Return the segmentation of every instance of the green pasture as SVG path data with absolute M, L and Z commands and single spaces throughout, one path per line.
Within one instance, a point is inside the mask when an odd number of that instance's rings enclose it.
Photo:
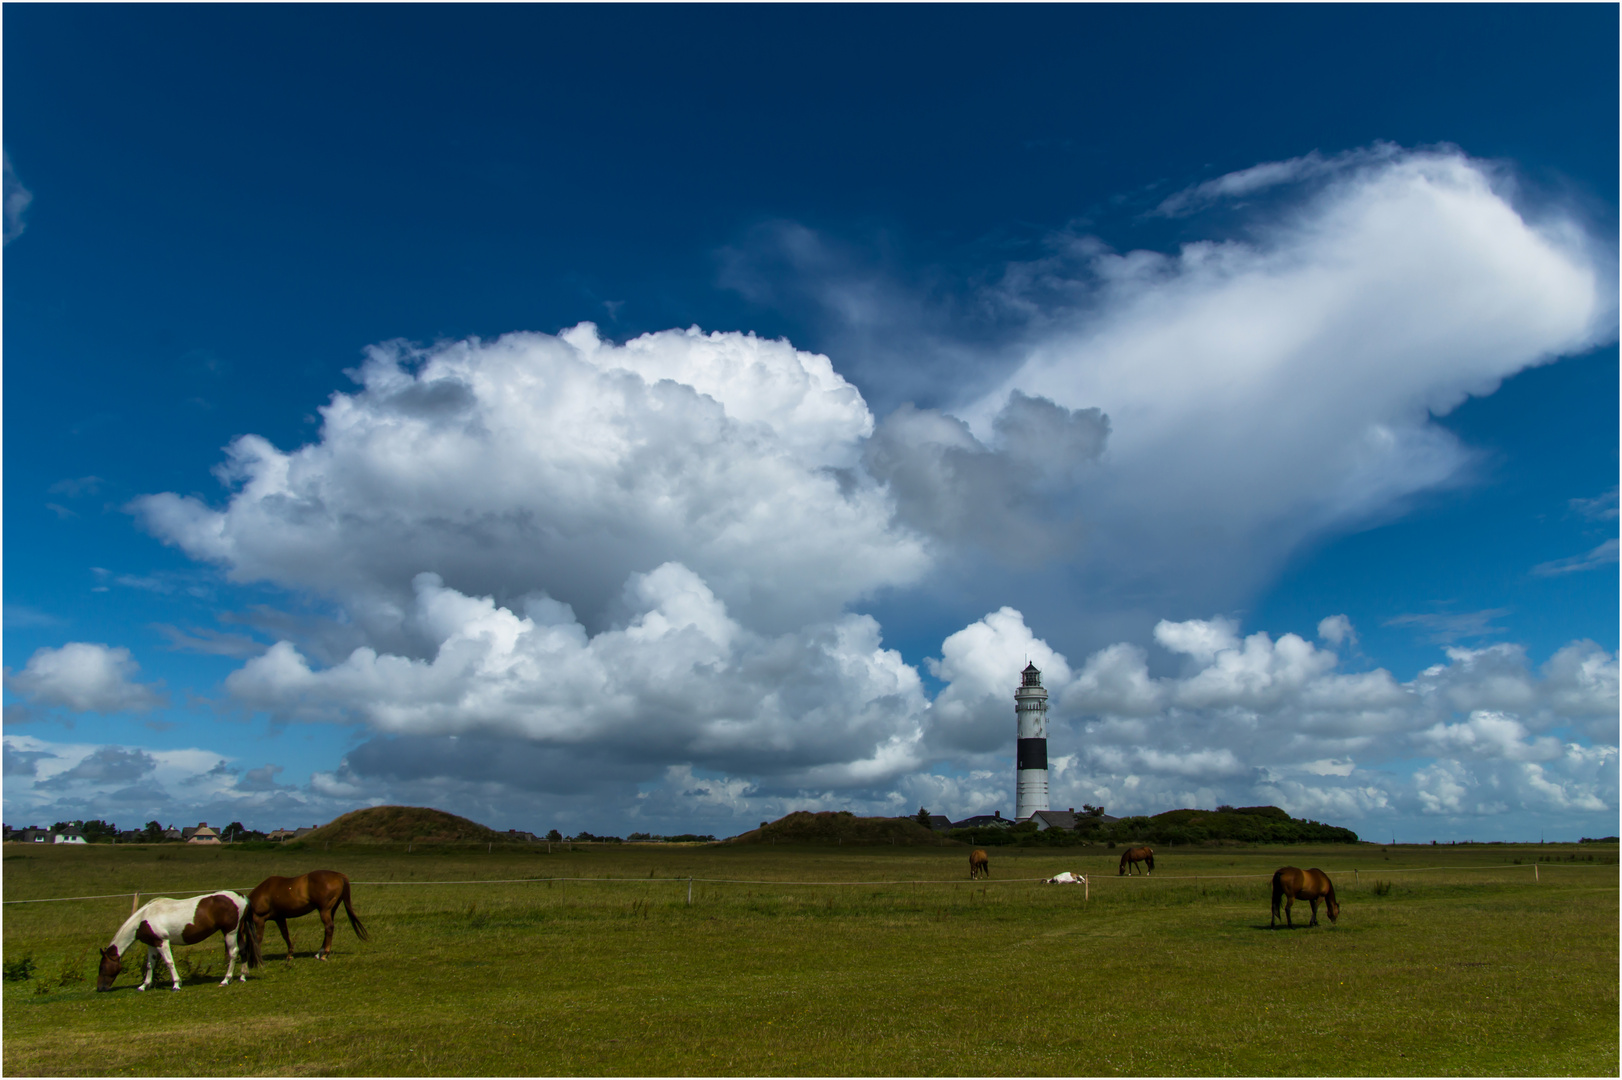
M 1116 876 L 1117 852 L 1085 848 L 992 852 L 992 880 L 970 884 L 964 848 L 625 845 L 393 850 L 359 847 L 296 851 L 168 846 L 26 847 L 4 846 L 3 1068 L 8 1075 L 429 1074 L 943 1074 L 1616 1075 L 1618 1071 L 1618 853 L 1616 845 L 1191 848 L 1160 850 L 1152 878 Z M 130 894 L 183 896 L 321 868 L 345 871 L 372 942 L 359 943 L 340 913 L 334 960 L 313 961 L 321 927 L 314 915 L 293 922 L 296 960 L 272 959 L 245 984 L 217 987 L 225 964 L 219 940 L 176 950 L 191 972 L 181 992 L 135 990 L 145 958 L 138 947 L 112 993 L 93 992 L 95 955 L 130 911 Z M 1344 908 L 1338 924 L 1268 931 L 1269 874 L 1285 863 L 1331 871 Z M 1090 875 L 1090 889 L 1033 882 L 1064 869 Z M 106 893 L 113 898 L 27 905 L 8 901 Z M 429 883 L 513 878 L 548 879 L 495 885 Z M 267 952 L 283 950 L 271 926 Z

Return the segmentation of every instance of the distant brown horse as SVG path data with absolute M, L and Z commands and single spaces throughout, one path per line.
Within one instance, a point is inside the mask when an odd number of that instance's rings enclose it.
M 983 849 L 974 849 L 969 856 L 970 878 L 974 881 L 981 873 L 989 879 L 989 857 Z
M 1130 871 L 1136 871 L 1138 862 L 1146 863 L 1147 867 L 1146 873 L 1152 872 L 1154 868 L 1154 853 L 1148 846 L 1139 846 L 1127 849 L 1122 855 L 1119 866 L 1118 876 L 1126 874 Z
M 1332 923 L 1337 920 L 1340 908 L 1336 899 L 1333 885 L 1327 874 L 1316 868 L 1305 870 L 1287 866 L 1276 871 L 1272 880 L 1272 898 L 1270 928 L 1275 925 L 1282 900 L 1287 924 L 1292 929 L 1291 909 L 1295 900 L 1306 900 L 1311 904 L 1312 916 L 1309 926 L 1317 926 L 1317 908 L 1319 900 L 1324 900 L 1327 914 Z
M 293 958 L 293 949 L 286 923 L 287 919 L 318 911 L 325 929 L 323 945 L 315 958 L 324 960 L 330 955 L 334 932 L 334 913 L 338 904 L 342 903 L 352 927 L 361 941 L 369 941 L 369 935 L 351 907 L 350 884 L 345 875 L 335 871 L 317 870 L 295 878 L 269 877 L 252 890 L 247 900 L 256 939 L 262 943 L 266 919 L 277 924 L 287 945 L 289 961 Z

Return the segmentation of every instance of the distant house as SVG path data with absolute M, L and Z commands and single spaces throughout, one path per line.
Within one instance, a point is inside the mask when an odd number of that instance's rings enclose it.
M 12 839 L 18 842 L 29 843 L 52 843 L 50 830 L 36 827 L 29 827 L 13 831 Z
M 210 827 L 205 823 L 201 823 L 195 828 L 189 828 L 183 831 L 185 841 L 192 844 L 204 844 L 217 845 L 223 843 L 218 832 Z
M 937 832 L 946 832 L 953 828 L 953 824 L 947 816 L 938 814 L 929 815 L 928 827 Z
M 1035 812 L 1030 819 L 1036 822 L 1039 831 L 1054 828 L 1070 830 L 1075 828 L 1078 817 L 1073 808 L 1064 811 L 1051 810 Z
M 535 842 L 542 839 L 535 834 L 531 832 L 513 829 L 508 829 L 505 834 L 511 839 L 527 842 Z
M 80 830 L 70 827 L 51 834 L 51 843 L 86 844 L 87 840 Z
M 1016 823 L 1011 820 L 1002 818 L 1000 810 L 991 815 L 979 815 L 952 823 L 952 828 L 981 828 L 985 827 L 1002 828 L 1010 828 Z
M 267 839 L 274 841 L 284 841 L 301 837 L 314 831 L 314 826 L 291 829 L 283 828 L 273 830 L 267 834 Z
M 163 831 L 162 835 L 162 839 L 166 840 L 177 841 L 186 839 L 182 831 L 172 825 Z

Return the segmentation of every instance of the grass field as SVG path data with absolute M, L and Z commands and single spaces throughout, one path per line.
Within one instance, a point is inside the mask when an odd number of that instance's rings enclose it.
M 248 851 L 174 846 L 23 847 L 5 846 L 4 900 L 125 892 L 118 898 L 4 906 L 4 962 L 11 971 L 30 958 L 35 977 L 4 982 L 3 1064 L 6 1074 L 1028 1074 L 1461 1074 L 1618 1074 L 1618 851 L 1614 845 L 1170 849 L 1159 852 L 1153 878 L 1117 878 L 1114 853 L 1085 849 L 992 853 L 993 880 L 969 884 L 964 849 L 618 846 L 578 849 Z M 373 940 L 360 944 L 340 914 L 334 960 L 314 962 L 320 927 L 314 915 L 292 923 L 297 960 L 271 960 L 245 984 L 217 987 L 225 963 L 219 939 L 176 951 L 194 970 L 181 992 L 135 991 L 145 959 L 138 947 L 112 993 L 94 993 L 94 958 L 130 910 L 129 892 L 181 896 L 319 868 L 341 869 L 358 883 L 353 897 Z M 1269 932 L 1268 875 L 1286 863 L 1332 872 L 1344 908 L 1337 925 Z M 1068 869 L 1090 875 L 1090 890 L 1024 881 Z M 490 885 L 427 884 L 475 878 L 613 878 Z M 283 948 L 270 927 L 267 952 Z

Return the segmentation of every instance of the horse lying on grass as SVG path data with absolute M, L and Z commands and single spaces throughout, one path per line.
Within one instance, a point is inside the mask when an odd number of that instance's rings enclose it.
M 144 991 L 153 982 L 156 960 L 160 955 L 168 966 L 174 992 L 181 988 L 170 944 L 176 937 L 188 946 L 203 941 L 216 932 L 223 934 L 228 964 L 221 986 L 229 985 L 239 954 L 244 960 L 240 981 L 246 981 L 248 969 L 260 965 L 260 949 L 250 930 L 246 899 L 235 892 L 224 891 L 182 900 L 158 898 L 141 907 L 127 919 L 101 954 L 96 990 L 109 991 L 122 969 L 123 959 L 136 940 L 148 946 L 145 979 L 137 989 Z
M 295 878 L 269 877 L 253 889 L 247 900 L 253 925 L 253 934 L 261 946 L 267 919 L 277 923 L 287 947 L 287 959 L 293 959 L 293 949 L 286 923 L 287 919 L 318 911 L 324 927 L 324 941 L 315 958 L 323 960 L 330 956 L 334 933 L 334 913 L 338 904 L 342 903 L 352 927 L 361 941 L 369 941 L 369 934 L 352 909 L 349 880 L 341 872 L 319 869 Z
M 1309 926 L 1317 926 L 1317 907 L 1320 899 L 1324 900 L 1327 914 L 1332 923 L 1337 920 L 1340 907 L 1336 899 L 1333 885 L 1327 874 L 1316 868 L 1304 870 L 1289 866 L 1278 869 L 1273 876 L 1270 928 L 1276 924 L 1282 901 L 1288 928 L 1293 928 L 1291 909 L 1295 900 L 1306 900 L 1311 904 L 1312 916 Z

